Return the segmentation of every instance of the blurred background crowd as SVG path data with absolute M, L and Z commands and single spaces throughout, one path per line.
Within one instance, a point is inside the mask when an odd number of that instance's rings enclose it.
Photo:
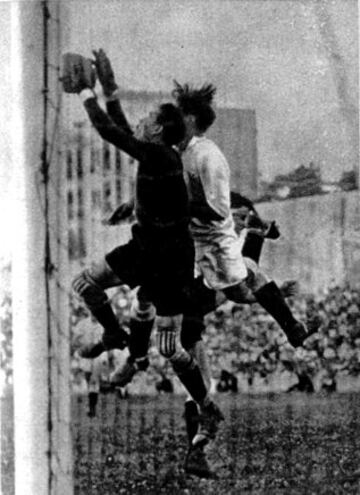
M 203 336 L 210 358 L 213 380 L 213 391 L 224 392 L 253 392 L 298 390 L 308 392 L 324 390 L 329 392 L 357 387 L 357 378 L 360 373 L 360 287 L 334 285 L 316 295 L 298 294 L 288 300 L 296 316 L 303 320 L 317 313 L 321 320 L 319 332 L 311 336 L 301 348 L 295 349 L 289 345 L 283 332 L 270 316 L 257 304 L 249 306 L 226 303 L 206 317 L 206 331 Z M 101 328 L 91 318 L 84 306 L 76 298 L 71 298 L 72 358 L 72 379 L 74 392 L 87 392 L 93 388 L 96 392 L 110 390 L 109 377 L 112 371 L 126 359 L 128 351 L 110 351 L 93 361 L 79 358 L 76 351 L 79 346 L 101 334 Z M 139 374 L 127 389 L 117 391 L 123 396 L 132 393 L 182 392 L 181 386 L 163 358 L 157 352 L 153 335 L 152 345 L 149 350 L 150 365 L 147 371 Z M 2 303 L 0 316 L 2 323 L 1 360 L 2 381 L 11 385 L 12 374 L 11 298 L 6 296 Z M 126 326 L 129 321 L 130 309 L 133 293 L 125 286 L 112 291 L 111 298 L 120 322 Z
M 311 336 L 302 348 L 296 349 L 289 345 L 283 332 L 267 313 L 257 304 L 251 306 L 226 303 L 215 312 L 208 315 L 206 319 L 206 331 L 203 337 L 210 355 L 214 390 L 220 391 L 259 392 L 268 390 L 281 391 L 296 389 L 309 392 L 323 389 L 331 392 L 357 383 L 352 378 L 357 377 L 360 371 L 360 287 L 352 288 L 346 285 L 329 287 L 327 291 L 316 296 L 300 294 L 288 300 L 296 315 L 304 320 L 316 313 L 321 319 L 321 326 L 319 332 Z M 144 393 L 154 392 L 158 389 L 166 391 L 181 390 L 180 386 L 164 359 L 158 354 L 153 337 L 153 345 L 149 348 L 150 366 L 146 373 L 140 374 L 131 386 L 132 390 Z M 99 329 L 89 332 L 91 325 L 95 325 L 81 306 L 73 307 L 72 317 L 73 337 L 72 343 L 74 352 L 85 338 L 92 338 Z M 124 286 L 113 294 L 112 299 L 120 320 L 125 326 L 128 322 L 132 293 Z M 108 374 L 127 357 L 126 351 L 114 351 L 99 358 L 105 387 Z M 76 357 L 76 351 L 73 361 L 73 377 L 75 386 L 81 386 L 83 370 L 89 368 L 89 363 Z

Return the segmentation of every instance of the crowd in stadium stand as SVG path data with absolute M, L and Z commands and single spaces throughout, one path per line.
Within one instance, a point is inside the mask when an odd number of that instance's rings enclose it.
M 207 329 L 204 337 L 210 357 L 213 376 L 218 385 L 217 389 L 221 391 L 255 391 L 258 384 L 272 384 L 282 376 L 290 377 L 287 389 L 296 389 L 311 392 L 314 388 L 332 391 L 337 389 L 339 376 L 352 377 L 360 376 L 360 287 L 332 286 L 326 291 L 316 296 L 297 295 L 289 301 L 296 315 L 304 319 L 315 312 L 320 316 L 322 323 L 319 332 L 308 339 L 303 347 L 296 350 L 289 345 L 281 329 L 263 309 L 257 304 L 251 306 L 228 303 L 219 308 L 216 312 L 207 316 Z M 92 321 L 84 308 L 74 299 L 71 321 L 74 351 L 85 338 L 92 339 L 99 325 Z M 175 380 L 171 371 L 153 345 L 149 352 L 151 365 L 143 379 L 142 392 L 148 388 L 163 390 L 162 382 L 167 379 Z M 9 298 L 2 304 L 3 328 L 10 330 L 2 333 L 1 352 L 2 372 L 6 382 L 11 383 L 11 315 Z M 129 318 L 131 293 L 125 286 L 113 292 L 112 300 L 121 322 L 126 324 Z M 100 360 L 100 373 L 103 377 L 102 381 L 106 384 L 106 378 L 119 360 L 125 357 L 119 352 L 113 350 L 113 354 L 105 353 Z M 89 373 L 85 360 L 74 357 L 72 362 L 73 378 L 76 387 Z M 166 390 L 173 389 L 167 385 Z M 93 325 L 93 332 L 89 331 Z
M 322 324 L 319 332 L 308 339 L 303 347 L 296 350 L 288 344 L 282 331 L 264 311 L 259 305 L 224 307 L 208 317 L 207 333 L 205 337 L 211 358 L 214 376 L 219 376 L 219 370 L 225 370 L 234 374 L 240 373 L 246 377 L 250 386 L 256 376 L 266 379 L 275 373 L 290 372 L 297 380 L 293 387 L 310 392 L 316 377 L 320 380 L 321 389 L 336 390 L 336 377 L 340 371 L 356 377 L 360 371 L 360 290 L 356 288 L 333 286 L 324 293 L 316 297 L 307 296 L 298 296 L 289 301 L 296 315 L 304 319 L 314 313 L 320 316 Z
M 287 390 L 299 390 L 309 392 L 319 389 L 336 391 L 338 374 L 356 376 L 360 374 L 360 288 L 353 288 L 346 286 L 332 286 L 325 292 L 316 296 L 299 295 L 288 300 L 296 315 L 305 320 L 314 313 L 319 315 L 322 323 L 319 332 L 308 339 L 303 347 L 296 350 L 288 344 L 283 332 L 270 316 L 257 304 L 251 306 L 228 303 L 206 317 L 207 329 L 204 337 L 210 357 L 213 377 L 217 383 L 217 391 L 256 391 L 258 384 L 268 385 L 276 377 L 285 376 L 289 377 Z M 152 385 L 153 389 L 162 390 L 161 381 L 174 378 L 162 357 L 158 355 L 154 345 L 149 352 L 151 365 L 147 372 L 146 383 Z M 129 317 L 131 294 L 126 288 L 122 288 L 113 294 L 113 303 L 122 323 L 126 324 Z M 82 319 L 81 310 L 77 309 L 78 314 L 74 313 L 74 348 L 76 348 L 79 335 L 83 336 L 85 332 L 76 330 Z M 74 361 L 74 369 L 78 368 L 78 362 Z

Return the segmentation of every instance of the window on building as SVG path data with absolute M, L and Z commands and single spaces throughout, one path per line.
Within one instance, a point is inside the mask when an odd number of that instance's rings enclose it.
M 91 193 L 91 200 L 92 206 L 93 208 L 97 208 L 100 206 L 101 202 L 101 195 L 99 190 L 93 190 Z
M 103 212 L 106 213 L 110 212 L 112 210 L 111 197 L 111 183 L 108 181 L 106 181 L 105 183 L 104 181 L 103 192 L 104 197 L 103 195 L 104 200 L 103 205 Z
M 115 165 L 116 175 L 120 175 L 121 174 L 122 162 L 121 154 L 120 150 L 116 149 L 115 152 Z
M 78 191 L 78 218 L 83 218 L 84 216 L 84 209 L 83 192 L 82 190 L 79 186 Z
M 83 165 L 83 148 L 79 146 L 77 150 L 77 177 L 80 179 L 82 179 L 84 174 Z
M 108 143 L 104 141 L 103 146 L 103 170 L 104 174 L 111 169 L 110 154 L 110 148 Z
M 66 153 L 66 176 L 68 180 L 71 180 L 73 176 L 73 168 L 72 170 L 73 164 L 72 154 L 71 150 L 67 150 Z
M 74 196 L 72 191 L 68 191 L 67 196 L 67 216 L 69 220 L 72 220 L 74 217 Z
M 122 199 L 121 188 L 121 180 L 122 179 L 118 178 L 116 180 L 116 199 L 117 203 L 120 203 Z
M 75 233 L 74 229 L 70 228 L 68 231 L 68 255 L 70 260 L 74 260 L 78 258 L 78 241 L 77 236 Z
M 85 257 L 86 255 L 86 246 L 84 229 L 80 226 L 78 230 L 78 256 L 80 259 Z
M 95 149 L 93 143 L 91 143 L 90 158 L 90 173 L 95 173 L 97 168 L 97 165 L 99 161 L 99 154 L 98 150 Z

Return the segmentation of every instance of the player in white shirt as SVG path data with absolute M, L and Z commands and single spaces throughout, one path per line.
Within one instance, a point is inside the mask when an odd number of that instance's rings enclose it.
M 186 125 L 186 136 L 184 149 L 182 156 L 190 198 L 192 220 L 190 224 L 192 234 L 195 242 L 197 267 L 208 287 L 214 290 L 221 290 L 229 300 L 239 303 L 256 301 L 266 309 L 282 328 L 293 346 L 298 347 L 309 336 L 305 326 L 294 318 L 280 290 L 273 281 L 269 282 L 258 270 L 255 264 L 242 256 L 242 242 L 236 233 L 230 202 L 230 170 L 225 157 L 216 144 L 204 135 L 214 121 L 216 116 L 212 104 L 215 88 L 211 85 L 206 85 L 196 90 L 187 85 L 181 86 L 177 83 L 174 94 L 178 105 L 183 112 Z

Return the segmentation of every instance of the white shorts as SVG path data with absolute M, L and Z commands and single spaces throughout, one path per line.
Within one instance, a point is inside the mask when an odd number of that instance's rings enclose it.
M 196 252 L 195 256 L 196 266 L 195 271 L 197 275 L 202 275 L 207 286 L 212 289 L 217 290 L 221 290 L 236 285 L 245 279 L 248 274 L 244 259 L 241 254 L 243 242 L 242 236 L 223 235 L 218 237 L 215 237 L 210 240 L 200 242 L 195 239 L 195 248 Z

